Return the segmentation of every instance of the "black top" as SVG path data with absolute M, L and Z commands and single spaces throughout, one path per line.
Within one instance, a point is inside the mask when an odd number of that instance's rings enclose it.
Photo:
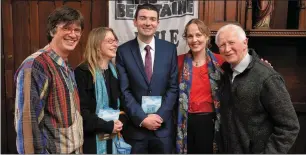
M 87 63 L 81 63 L 75 70 L 75 77 L 78 88 L 80 100 L 81 114 L 83 118 L 84 138 L 83 153 L 88 154 L 96 154 L 96 133 L 112 133 L 113 128 L 114 124 L 113 121 L 108 121 L 110 122 L 105 121 L 97 116 L 95 112 L 96 112 L 95 84 L 93 82 L 93 78 L 89 70 Z M 106 69 L 104 73 L 106 81 L 106 85 L 109 98 L 109 107 L 114 109 L 118 109 L 117 100 L 120 96 L 119 81 L 112 74 L 110 69 Z M 110 142 L 107 142 L 107 153 L 111 153 L 111 140 Z M 126 119 L 120 116 L 120 120 L 124 123 Z M 120 107 L 121 111 L 122 109 L 121 105 Z
M 103 71 L 105 72 L 101 74 L 104 76 L 106 88 L 107 88 L 107 94 L 111 94 L 111 90 L 110 81 L 112 77 L 112 75 L 110 76 L 111 73 L 109 72 L 111 72 L 110 69 L 107 69 Z M 113 103 L 111 101 L 111 98 L 109 98 L 109 103 Z M 117 109 L 117 108 L 115 105 L 116 109 Z

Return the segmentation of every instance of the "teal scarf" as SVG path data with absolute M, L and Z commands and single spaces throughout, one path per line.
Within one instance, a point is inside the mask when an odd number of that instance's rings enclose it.
M 96 103 L 96 112 L 97 116 L 100 110 L 100 109 L 104 109 L 109 108 L 109 100 L 107 90 L 105 83 L 105 80 L 100 69 L 97 68 L 96 71 L 96 80 L 95 85 Z M 97 154 L 106 154 L 106 140 L 102 141 L 99 140 L 98 135 L 96 135 Z M 110 67 L 113 76 L 117 79 L 118 79 L 117 73 L 115 68 L 113 64 L 110 61 L 109 65 L 109 69 Z M 117 98 L 118 109 L 120 105 L 120 100 L 118 99 Z
M 182 70 L 180 75 L 179 92 L 179 98 L 178 117 L 177 132 L 176 149 L 177 153 L 182 154 L 187 154 L 187 126 L 188 110 L 188 106 L 190 98 L 190 94 L 192 79 L 192 55 L 190 51 L 184 58 L 184 62 Z M 217 60 L 213 54 L 209 49 L 206 49 L 206 55 L 208 66 L 209 81 L 210 81 L 212 97 L 213 101 L 214 112 L 216 113 L 216 118 L 214 121 L 215 128 L 213 145 L 213 152 L 218 154 L 219 150 L 219 144 L 221 144 L 220 127 L 221 122 L 220 121 L 221 117 L 220 112 L 220 106 L 218 90 L 218 82 L 221 78 L 223 71 L 220 66 L 217 62 Z

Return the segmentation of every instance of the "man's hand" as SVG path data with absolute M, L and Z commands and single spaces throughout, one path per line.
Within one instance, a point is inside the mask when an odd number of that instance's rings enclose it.
M 156 130 L 160 127 L 163 122 L 162 118 L 159 115 L 155 114 L 149 114 L 148 117 L 146 117 L 143 121 L 142 126 L 148 129 L 149 130 Z
M 114 120 L 114 125 L 112 133 L 117 133 L 121 131 L 122 130 L 122 126 L 123 126 L 122 122 L 118 120 Z

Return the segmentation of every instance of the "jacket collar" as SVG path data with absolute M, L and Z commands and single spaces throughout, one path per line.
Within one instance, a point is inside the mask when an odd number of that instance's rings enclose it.
M 142 41 L 137 37 L 137 41 L 140 49 L 142 50 L 145 49 L 146 46 L 149 45 L 151 49 L 151 50 L 155 51 L 155 38 L 154 36 L 149 44 L 147 44 Z
M 251 67 L 252 69 L 256 61 L 260 61 L 258 56 L 254 49 L 248 49 L 248 52 L 251 57 L 252 57 L 251 61 L 247 67 L 244 71 L 244 72 L 251 69 Z M 222 68 L 223 70 L 229 73 L 232 73 L 233 72 L 231 66 L 228 62 L 224 62 L 226 63 L 223 63 Z
M 252 69 L 250 68 L 254 68 L 253 67 L 255 63 L 255 62 L 259 60 L 259 56 L 257 54 L 254 49 L 249 49 L 249 53 L 251 57 L 252 55 L 252 60 L 251 61 L 246 69 L 247 70 Z
M 80 69 L 85 71 L 89 70 L 89 67 L 88 62 L 84 62 L 80 64 L 79 67 Z

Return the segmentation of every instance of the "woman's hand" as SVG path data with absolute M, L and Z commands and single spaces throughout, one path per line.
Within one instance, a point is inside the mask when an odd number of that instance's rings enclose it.
M 114 125 L 112 133 L 117 133 L 121 131 L 122 130 L 122 126 L 123 126 L 122 122 L 118 120 L 115 120 L 114 123 Z

